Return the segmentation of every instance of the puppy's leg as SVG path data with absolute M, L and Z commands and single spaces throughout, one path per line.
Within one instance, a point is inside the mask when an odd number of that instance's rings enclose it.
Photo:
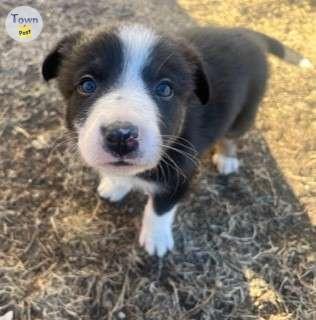
M 131 183 L 127 179 L 116 177 L 101 176 L 99 185 L 97 189 L 97 191 L 100 197 L 108 200 L 112 202 L 116 202 L 122 200 L 125 195 L 132 189 L 132 187 Z
M 236 146 L 232 140 L 225 138 L 223 138 L 218 144 L 216 147 L 216 151 L 213 157 L 213 162 L 217 168 L 220 174 L 229 175 L 227 174 L 238 172 L 239 164 L 239 162 L 237 158 Z
M 144 213 L 140 235 L 139 240 L 140 245 L 143 246 L 150 255 L 156 254 L 161 258 L 168 250 L 172 250 L 174 243 L 172 233 L 172 224 L 175 216 L 176 206 L 164 213 L 159 215 L 156 213 L 153 204 L 153 200 L 151 196 L 146 205 Z

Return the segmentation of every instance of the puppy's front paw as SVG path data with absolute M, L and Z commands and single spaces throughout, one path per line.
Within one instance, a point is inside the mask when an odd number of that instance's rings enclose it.
M 112 202 L 117 202 L 123 199 L 127 194 L 130 190 L 130 186 L 128 185 L 120 185 L 115 183 L 108 179 L 103 178 L 100 183 L 97 189 L 98 194 L 101 198 L 106 199 Z
M 232 157 L 226 156 L 222 154 L 217 154 L 216 152 L 213 157 L 213 162 L 217 168 L 218 172 L 221 174 L 227 175 L 229 174 L 238 172 L 239 166 L 239 162 L 237 158 L 236 157 Z
M 168 252 L 166 251 L 172 250 L 174 246 L 174 242 L 171 229 L 166 229 L 160 228 L 156 226 L 143 225 L 140 235 L 139 240 L 140 245 L 145 248 L 146 251 L 151 255 L 157 254 L 160 257 L 164 256 Z
M 161 215 L 157 215 L 153 208 L 152 199 L 150 198 L 146 206 L 143 219 L 139 240 L 140 245 L 144 247 L 147 252 L 151 255 L 157 254 L 161 258 L 168 250 L 172 250 L 174 246 L 174 242 L 172 232 L 172 225 L 176 209 L 176 207 L 174 207 L 169 211 Z

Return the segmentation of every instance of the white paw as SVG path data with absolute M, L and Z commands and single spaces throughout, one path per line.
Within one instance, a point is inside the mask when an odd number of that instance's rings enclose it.
M 0 320 L 12 320 L 14 315 L 13 311 L 8 311 L 8 312 L 1 316 L 0 315 Z
M 141 234 L 140 232 L 139 242 L 142 247 L 144 247 L 148 254 L 152 255 L 156 254 L 160 257 L 164 256 L 167 252 L 172 250 L 174 246 L 174 242 L 172 233 L 171 228 L 168 230 L 158 228 L 154 226 L 152 227 L 142 227 Z
M 217 154 L 216 152 L 213 157 L 213 162 L 216 166 L 220 174 L 229 175 L 227 174 L 239 172 L 238 171 L 239 167 L 239 162 L 237 158 L 235 157 L 228 157 L 221 154 Z
M 304 69 L 313 69 L 314 67 L 312 63 L 309 59 L 305 58 L 302 58 L 299 62 L 299 67 L 303 68 Z
M 102 179 L 97 189 L 97 191 L 100 197 L 108 200 L 112 202 L 117 202 L 123 199 L 131 189 L 130 185 L 119 185 L 115 183 L 108 179 Z
M 172 224 L 176 208 L 174 208 L 168 212 L 164 213 L 163 215 L 159 216 L 153 211 L 152 205 L 150 199 L 146 206 L 141 230 L 139 240 L 140 245 L 151 255 L 157 254 L 160 258 L 168 252 L 166 251 L 172 250 L 174 246 L 174 242 L 172 232 Z

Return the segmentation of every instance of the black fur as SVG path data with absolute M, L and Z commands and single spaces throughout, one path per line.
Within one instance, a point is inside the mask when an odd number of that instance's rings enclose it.
M 177 41 L 166 38 L 161 38 L 152 51 L 150 58 L 150 63 L 143 69 L 143 78 L 150 92 L 161 79 L 168 78 L 173 82 L 173 87 L 175 94 L 173 100 L 163 101 L 159 100 L 152 92 L 152 96 L 160 110 L 160 112 L 163 116 L 163 121 L 160 125 L 160 130 L 162 135 L 180 135 L 186 115 L 188 100 L 194 91 L 196 97 L 197 97 L 203 105 L 207 102 L 209 95 L 209 88 L 207 79 L 200 61 L 194 49 L 187 47 Z M 162 139 L 168 144 L 168 139 Z
M 66 101 L 67 105 L 66 121 L 68 128 L 72 129 L 75 121 L 79 122 L 85 119 L 88 110 L 95 100 L 109 90 L 121 72 L 123 67 L 122 49 L 120 42 L 114 33 L 103 32 L 94 37 L 92 41 L 83 39 L 79 33 L 64 38 L 57 46 L 47 57 L 44 62 L 42 70 L 44 79 L 47 80 L 58 76 L 58 80 L 59 88 Z M 93 97 L 83 97 L 76 92 L 76 86 L 82 77 L 88 74 L 90 75 L 101 84 Z M 67 48 L 67 55 L 65 49 Z
M 42 65 L 42 74 L 45 80 L 48 81 L 58 76 L 60 68 L 64 59 L 68 57 L 72 54 L 73 48 L 76 42 L 78 42 L 81 36 L 81 32 L 76 32 L 62 39 L 52 51 L 45 59 Z
M 196 160 L 217 141 L 224 137 L 238 137 L 248 130 L 254 121 L 259 103 L 265 91 L 268 69 L 266 58 L 266 51 L 274 53 L 280 57 L 284 57 L 285 48 L 280 42 L 267 36 L 244 29 L 232 29 L 209 27 L 186 31 L 176 39 L 163 36 L 152 50 L 151 61 L 144 69 L 142 76 L 150 92 L 156 82 L 163 78 L 173 79 L 175 95 L 172 100 L 163 102 L 157 101 L 164 123 L 160 128 L 165 144 L 178 149 L 166 149 L 167 156 L 156 168 L 138 175 L 143 179 L 157 182 L 163 185 L 162 191 L 154 195 L 154 206 L 157 214 L 162 214 L 172 208 L 183 196 L 187 190 L 191 179 L 196 169 Z M 122 49 L 119 41 L 114 33 L 102 33 L 90 40 L 82 39 L 78 40 L 78 35 L 65 38 L 45 60 L 43 66 L 43 76 L 47 80 L 58 76 L 60 89 L 68 103 L 67 122 L 71 129 L 75 120 L 84 119 L 88 109 L 97 98 L 111 88 L 122 70 Z M 91 98 L 83 98 L 76 93 L 75 84 L 83 75 L 88 73 L 98 81 L 100 90 Z M 170 139 L 170 135 L 177 138 Z M 175 170 L 175 164 L 179 169 Z
M 177 173 L 171 165 L 161 164 L 163 170 L 169 172 L 169 188 L 154 197 L 154 205 L 157 213 L 163 213 L 171 209 L 183 196 L 187 190 L 191 179 L 196 167 L 193 160 L 196 156 L 200 157 L 203 153 L 217 141 L 225 136 L 237 137 L 243 134 L 252 124 L 260 101 L 264 93 L 268 71 L 264 48 L 251 39 L 246 32 L 236 29 L 203 28 L 185 32 L 184 38 L 199 52 L 202 59 L 205 73 L 209 83 L 210 98 L 207 105 L 198 104 L 194 99 L 189 102 L 186 117 L 178 141 L 175 146 L 185 152 L 190 154 L 190 158 L 184 156 L 178 152 L 168 151 L 169 156 L 175 161 L 186 178 L 180 173 Z M 163 172 L 153 171 L 148 179 L 155 179 L 157 174 L 163 180 Z M 196 153 L 191 150 L 193 144 Z

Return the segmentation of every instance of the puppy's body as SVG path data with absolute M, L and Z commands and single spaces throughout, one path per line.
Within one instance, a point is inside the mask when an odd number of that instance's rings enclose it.
M 177 205 L 185 193 L 196 168 L 198 158 L 216 142 L 220 146 L 213 159 L 221 173 L 227 174 L 238 170 L 235 145 L 231 140 L 243 134 L 252 125 L 260 101 L 264 93 L 267 77 L 266 52 L 270 52 L 294 64 L 308 65 L 308 61 L 276 40 L 246 29 L 202 28 L 186 31 L 178 38 L 162 36 L 147 28 L 139 26 L 125 26 L 90 36 L 79 34 L 64 38 L 43 63 L 43 76 L 47 80 L 58 76 L 60 89 L 68 104 L 67 121 L 70 128 L 77 131 L 79 151 L 87 164 L 99 171 L 101 179 L 98 191 L 101 196 L 112 201 L 120 201 L 132 188 L 139 188 L 150 195 L 145 210 L 140 238 L 140 242 L 150 254 L 156 253 L 161 256 L 174 245 L 171 228 Z

